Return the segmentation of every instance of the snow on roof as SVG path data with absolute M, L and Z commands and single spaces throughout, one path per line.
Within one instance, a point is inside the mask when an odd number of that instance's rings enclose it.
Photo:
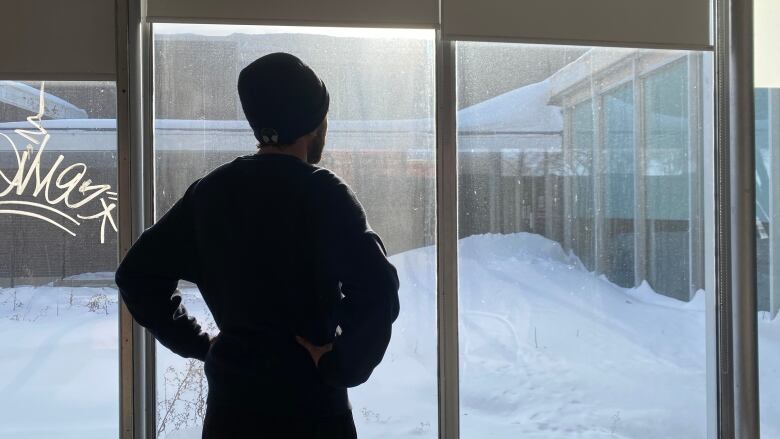
M 2 102 L 34 113 L 38 113 L 41 97 L 41 90 L 17 81 L 6 81 L 0 81 L 0 102 Z M 86 111 L 59 97 L 44 92 L 45 99 L 44 110 L 45 115 L 52 118 L 66 118 L 87 117 Z
M 411 131 L 424 132 L 433 132 L 433 121 L 429 119 L 405 119 L 401 120 L 329 120 L 328 132 L 407 132 Z M 251 128 L 246 120 L 192 120 L 170 119 L 159 119 L 154 121 L 154 128 L 164 130 L 186 130 L 245 131 L 250 132 Z M 116 130 L 116 119 L 58 119 L 60 120 L 42 120 L 43 127 L 48 130 Z M 11 130 L 21 128 L 30 128 L 30 124 L 26 121 L 0 123 L 0 130 Z
M 546 133 L 557 134 L 563 130 L 563 119 L 560 107 L 549 105 L 551 87 L 551 83 L 548 79 L 543 81 L 518 88 L 459 111 L 457 117 L 459 133 L 465 134 L 469 132 L 520 133 Z
M 594 48 L 584 53 L 578 58 L 567 65 L 555 73 L 549 78 L 551 90 L 550 96 L 552 103 L 558 103 L 560 96 L 565 94 L 574 87 L 586 80 L 592 78 L 595 73 L 605 71 L 638 51 L 638 49 L 628 48 Z
M 559 151 L 562 145 L 563 118 L 560 108 L 548 104 L 550 96 L 550 80 L 519 88 L 458 111 L 459 147 L 465 151 L 488 151 L 515 150 L 548 152 Z M 435 122 L 433 118 L 393 120 L 329 120 L 330 147 L 340 150 L 390 149 L 395 150 L 432 149 L 435 144 Z M 190 150 L 237 151 L 250 150 L 255 142 L 247 120 L 185 120 L 161 119 L 154 122 L 156 140 L 155 147 L 160 150 Z M 44 120 L 41 125 L 53 135 L 47 147 L 51 151 L 116 151 L 116 141 L 111 139 L 116 129 L 116 119 L 75 119 Z M 29 121 L 0 123 L 0 132 L 14 138 L 14 129 L 30 129 Z M 95 134 L 84 135 L 84 130 Z
M 545 81 L 516 89 L 462 110 L 458 112 L 459 132 L 463 149 L 484 149 L 521 148 L 539 150 L 559 149 L 561 144 L 560 136 L 563 126 L 563 118 L 559 108 L 549 105 L 549 82 Z M 434 141 L 432 137 L 435 131 L 433 118 L 395 120 L 330 120 L 328 131 L 333 142 L 344 148 L 381 148 L 391 146 L 396 149 L 410 146 L 425 146 Z M 253 142 L 250 125 L 244 120 L 183 120 L 162 119 L 154 121 L 157 137 L 157 147 L 161 149 L 200 149 L 212 147 L 218 149 L 235 149 Z M 116 129 L 116 119 L 64 119 L 60 120 L 43 120 L 43 127 L 53 133 L 57 131 L 112 131 Z M 105 139 L 97 139 L 93 142 L 86 142 L 83 136 L 72 137 L 67 143 L 61 136 L 53 136 L 50 149 L 115 149 L 115 144 L 107 144 Z M 27 121 L 0 123 L 0 132 L 11 132 L 15 129 L 30 127 Z M 72 143 L 72 147 L 65 146 Z
M 116 119 L 92 119 L 80 118 L 78 119 L 54 119 L 56 120 L 46 119 L 40 123 L 47 130 L 116 130 Z M 0 123 L 0 131 L 8 131 L 16 129 L 29 129 L 33 126 L 27 121 L 16 121 L 14 122 L 8 122 Z

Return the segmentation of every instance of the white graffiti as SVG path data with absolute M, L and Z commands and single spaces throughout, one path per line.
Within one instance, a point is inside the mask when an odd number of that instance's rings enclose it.
M 45 99 L 44 85 L 42 81 L 39 93 L 39 106 L 37 114 L 26 118 L 34 129 L 15 129 L 14 133 L 29 142 L 20 150 L 10 136 L 0 132 L 0 140 L 5 139 L 15 155 L 16 163 L 16 171 L 11 178 L 0 169 L 0 185 L 3 181 L 8 185 L 0 191 L 0 214 L 18 215 L 35 218 L 56 226 L 72 236 L 77 236 L 72 227 L 81 225 L 80 220 L 100 220 L 100 243 L 106 243 L 106 227 L 110 226 L 117 233 L 117 224 L 114 218 L 118 202 L 117 193 L 111 190 L 111 186 L 104 184 L 93 184 L 92 180 L 86 178 L 88 167 L 83 163 L 76 163 L 60 168 L 65 158 L 61 153 L 45 174 L 41 167 L 45 149 L 51 137 L 41 123 L 45 110 Z M 100 209 L 95 213 L 83 214 L 77 213 L 75 218 L 67 212 L 90 207 Z M 37 201 L 5 200 L 13 196 L 24 196 L 31 197 Z

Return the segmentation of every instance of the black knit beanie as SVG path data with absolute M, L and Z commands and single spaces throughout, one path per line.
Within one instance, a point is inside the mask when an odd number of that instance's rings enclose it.
M 329 108 L 329 95 L 323 82 L 308 66 L 295 56 L 285 53 L 274 53 L 262 57 L 251 63 L 240 72 L 238 80 L 238 92 L 244 113 L 260 145 L 285 145 L 293 143 L 298 138 L 315 130 L 324 120 Z

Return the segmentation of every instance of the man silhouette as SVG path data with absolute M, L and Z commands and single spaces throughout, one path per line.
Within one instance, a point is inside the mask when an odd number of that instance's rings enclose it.
M 259 143 L 258 153 L 236 158 L 193 183 L 171 209 L 134 244 L 117 270 L 116 282 L 129 311 L 160 343 L 179 355 L 204 361 L 209 388 L 203 438 L 356 438 L 356 434 L 346 389 L 364 383 L 385 353 L 399 308 L 397 271 L 388 261 L 381 239 L 369 228 L 363 208 L 345 182 L 325 168 L 317 167 L 325 144 L 329 98 L 325 85 L 308 66 L 291 54 L 275 53 L 259 58 L 240 72 L 238 90 L 243 109 Z M 207 335 L 187 312 L 176 289 L 180 279 L 196 283 L 221 332 L 215 337 Z

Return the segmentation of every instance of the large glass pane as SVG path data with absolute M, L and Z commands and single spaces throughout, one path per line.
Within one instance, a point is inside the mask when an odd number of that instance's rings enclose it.
M 594 136 L 593 101 L 589 99 L 576 105 L 572 108 L 571 137 L 571 155 L 570 162 L 572 199 L 570 203 L 572 219 L 571 245 L 584 265 L 591 270 L 595 270 L 594 247 L 594 224 L 595 220 L 594 201 Z
M 755 0 L 754 5 L 755 130 L 756 225 L 758 326 L 760 419 L 761 437 L 765 439 L 780 437 L 780 401 L 777 397 L 780 387 L 780 319 L 777 315 L 780 307 L 780 237 L 780 59 L 777 55 L 780 48 L 780 2 L 773 0 Z
M 634 278 L 634 220 L 635 212 L 634 181 L 635 177 L 634 138 L 633 81 L 604 93 L 603 98 L 604 124 L 604 174 L 605 180 L 604 197 L 605 221 L 604 238 L 606 242 L 604 249 L 606 262 L 605 271 L 608 278 L 616 284 L 623 287 L 635 287 Z
M 322 77 L 331 95 L 328 135 L 322 166 L 332 169 L 351 185 L 366 209 L 371 226 L 381 235 L 400 274 L 401 315 L 394 326 L 391 344 L 382 364 L 375 371 L 368 383 L 349 391 L 359 437 L 437 437 L 437 414 L 435 276 L 436 259 L 434 246 L 435 218 L 434 45 L 433 32 L 423 31 L 258 27 L 254 26 L 155 25 L 155 128 L 156 214 L 159 218 L 180 197 L 191 182 L 217 166 L 236 157 L 254 153 L 256 142 L 243 116 L 236 91 L 237 72 L 259 56 L 283 50 L 300 57 Z M 157 379 L 158 437 L 199 438 L 207 391 L 202 363 L 178 357 L 158 346 Z M 212 331 L 214 323 L 195 285 L 181 284 L 186 306 Z
M 650 74 L 644 81 L 644 95 L 643 115 L 645 126 L 645 174 L 646 188 L 647 246 L 649 257 L 646 266 L 648 283 L 657 291 L 684 300 L 691 295 L 690 284 L 689 231 L 691 212 L 689 208 L 689 140 L 687 60 L 684 59 Z
M 700 171 L 705 165 L 702 152 L 713 148 L 703 143 L 712 127 L 711 97 L 701 85 L 711 78 L 708 54 L 694 52 L 477 43 L 457 43 L 459 197 L 459 268 L 461 432 L 464 438 L 568 437 L 705 438 L 706 430 L 705 294 L 704 261 L 714 261 L 714 255 L 705 253 L 700 231 L 712 226 L 712 184 Z
M 757 266 L 757 306 L 759 311 L 771 311 L 770 296 L 770 235 L 771 215 L 770 192 L 772 191 L 770 178 L 771 172 L 770 130 L 769 121 L 769 99 L 771 90 L 764 88 L 757 88 L 754 95 L 755 105 L 755 157 L 756 167 L 755 171 L 756 183 L 756 228 Z
M 118 436 L 119 397 L 118 392 L 118 294 L 112 278 L 117 264 L 116 99 L 114 83 L 101 82 L 46 82 L 0 81 L 0 253 L 0 438 L 105 438 Z
M 780 422 L 777 415 L 780 414 L 780 403 L 773 396 L 780 388 L 780 381 L 777 377 L 780 363 L 780 321 L 777 317 L 780 301 L 780 264 L 777 259 L 780 251 L 780 240 L 778 232 L 778 185 L 776 177 L 780 171 L 778 156 L 780 145 L 780 88 L 765 88 L 755 90 L 756 220 L 758 336 L 759 346 L 759 366 L 761 433 L 762 438 L 772 438 L 780 434 Z

